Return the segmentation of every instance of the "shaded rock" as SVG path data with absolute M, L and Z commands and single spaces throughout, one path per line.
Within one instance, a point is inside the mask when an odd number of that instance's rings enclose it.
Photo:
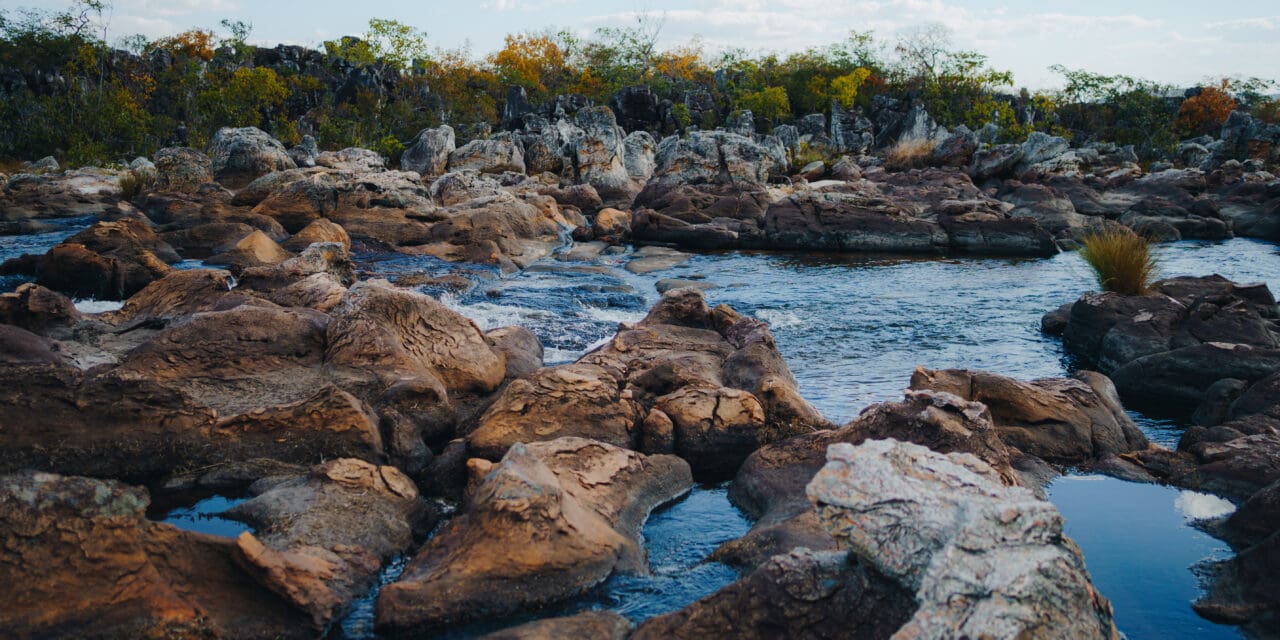
M 888 440 L 871 440 L 859 446 L 836 444 L 829 449 L 827 464 L 806 489 L 825 526 L 842 544 L 915 595 L 918 608 L 894 636 L 920 638 L 983 637 L 1118 638 L 1109 603 L 1093 588 L 1080 550 L 1062 534 L 1063 518 L 1051 504 L 1036 499 L 1026 488 L 1004 486 L 998 472 L 977 458 L 963 454 L 940 454 L 916 445 Z
M 115 482 L 32 472 L 0 477 L 0 575 L 7 583 L 8 596 L 0 606 L 0 625 L 17 637 L 139 637 L 306 638 L 315 636 L 306 616 L 246 575 L 235 563 L 235 543 L 225 538 L 181 531 L 169 525 L 148 522 L 144 516 L 148 500 L 147 491 Z
M 40 335 L 46 335 L 51 329 L 72 324 L 81 318 L 72 301 L 65 296 L 34 283 L 23 283 L 12 292 L 0 293 L 0 324 L 13 325 Z
M 576 638 L 606 640 L 627 640 L 633 628 L 631 621 L 621 615 L 608 611 L 588 611 L 571 616 L 538 620 L 482 636 L 482 640 L 558 640 L 566 638 Z
M 868 563 L 839 552 L 814 552 L 807 549 L 799 549 L 770 558 L 747 576 L 680 610 L 645 621 L 631 637 L 636 640 L 657 638 L 700 639 L 731 638 L 887 638 L 908 620 L 915 605 L 911 593 L 884 576 Z

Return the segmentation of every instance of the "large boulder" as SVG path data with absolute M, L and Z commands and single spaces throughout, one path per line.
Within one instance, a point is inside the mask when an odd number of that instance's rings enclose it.
M 399 580 L 383 588 L 377 602 L 377 627 L 381 632 L 402 633 L 411 629 L 419 632 L 464 621 L 509 616 L 522 610 L 561 601 L 603 582 L 616 571 L 642 571 L 643 557 L 638 538 L 640 527 L 651 509 L 686 492 L 693 482 L 687 464 L 672 456 L 645 456 L 605 444 L 576 438 L 564 438 L 548 442 L 516 445 L 496 464 L 473 459 L 468 465 L 476 483 L 463 512 L 443 527 L 408 565 Z
M 454 130 L 448 124 L 434 129 L 425 129 L 419 132 L 413 143 L 405 149 L 400 158 L 400 165 L 403 170 L 416 172 L 423 176 L 436 176 L 445 173 L 451 152 L 456 148 Z
M 102 221 L 70 237 L 41 256 L 26 255 L 0 264 L 0 273 L 24 273 L 34 276 L 39 284 L 70 296 L 108 300 L 123 300 L 172 270 L 170 264 L 180 261 L 178 254 L 157 235 L 149 222 L 141 218 L 129 217 L 114 221 Z
M 914 594 L 919 607 L 894 637 L 927 638 L 982 637 L 1118 638 L 1109 603 L 1094 589 L 1079 548 L 1062 534 L 1063 518 L 1052 504 L 1036 499 L 1027 488 L 1005 486 L 994 468 L 967 454 L 940 454 L 920 446 L 891 440 L 871 440 L 859 446 L 836 444 L 828 450 L 828 462 L 806 489 L 824 526 L 844 547 Z
M 210 146 L 211 170 L 215 179 L 231 188 L 238 188 L 246 185 L 258 177 L 271 172 L 297 168 L 284 146 L 270 135 L 254 127 L 232 128 L 223 127 L 216 132 Z
M 785 172 L 787 165 L 785 151 L 779 142 L 776 148 L 757 143 L 749 138 L 737 134 L 724 132 L 702 132 L 694 131 L 685 138 L 670 135 L 659 143 L 655 158 L 654 179 L 669 185 L 720 184 L 742 184 L 764 185 L 771 174 Z

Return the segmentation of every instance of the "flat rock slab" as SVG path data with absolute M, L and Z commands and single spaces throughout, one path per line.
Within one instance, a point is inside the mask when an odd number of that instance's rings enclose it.
M 691 258 L 690 254 L 663 247 L 649 246 L 640 249 L 635 252 L 632 259 L 624 266 L 627 271 L 638 274 L 650 273 L 670 269 L 685 263 Z

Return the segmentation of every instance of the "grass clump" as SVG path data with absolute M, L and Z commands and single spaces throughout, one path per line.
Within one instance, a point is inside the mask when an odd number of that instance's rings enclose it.
M 130 170 L 121 175 L 119 183 L 121 191 L 121 201 L 126 201 L 131 202 L 141 195 L 145 192 L 151 190 L 154 186 L 154 177 L 150 175 L 142 174 L 137 171 Z
M 1109 226 L 1108 228 L 1089 232 L 1081 239 L 1080 255 L 1092 269 L 1099 284 L 1103 290 L 1126 295 L 1141 295 L 1147 292 L 1156 275 L 1157 261 L 1147 238 L 1125 227 L 1119 226 Z
M 931 156 L 936 143 L 928 139 L 901 139 L 885 152 L 885 168 L 894 171 L 902 171 L 924 167 Z

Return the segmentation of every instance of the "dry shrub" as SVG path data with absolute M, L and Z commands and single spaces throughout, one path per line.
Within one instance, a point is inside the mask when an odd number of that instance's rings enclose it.
M 131 202 L 144 193 L 154 189 L 154 176 L 147 174 L 141 174 L 133 169 L 121 175 L 119 184 L 121 191 L 120 200 Z
M 924 167 L 930 158 L 936 143 L 927 139 L 902 139 L 885 152 L 885 169 L 896 171 L 903 171 L 911 169 Z
M 1140 295 L 1147 292 L 1156 275 L 1157 263 L 1149 239 L 1123 226 L 1110 226 L 1105 229 L 1089 232 L 1082 238 L 1079 253 L 1094 272 L 1098 282 L 1103 290 L 1128 295 Z

